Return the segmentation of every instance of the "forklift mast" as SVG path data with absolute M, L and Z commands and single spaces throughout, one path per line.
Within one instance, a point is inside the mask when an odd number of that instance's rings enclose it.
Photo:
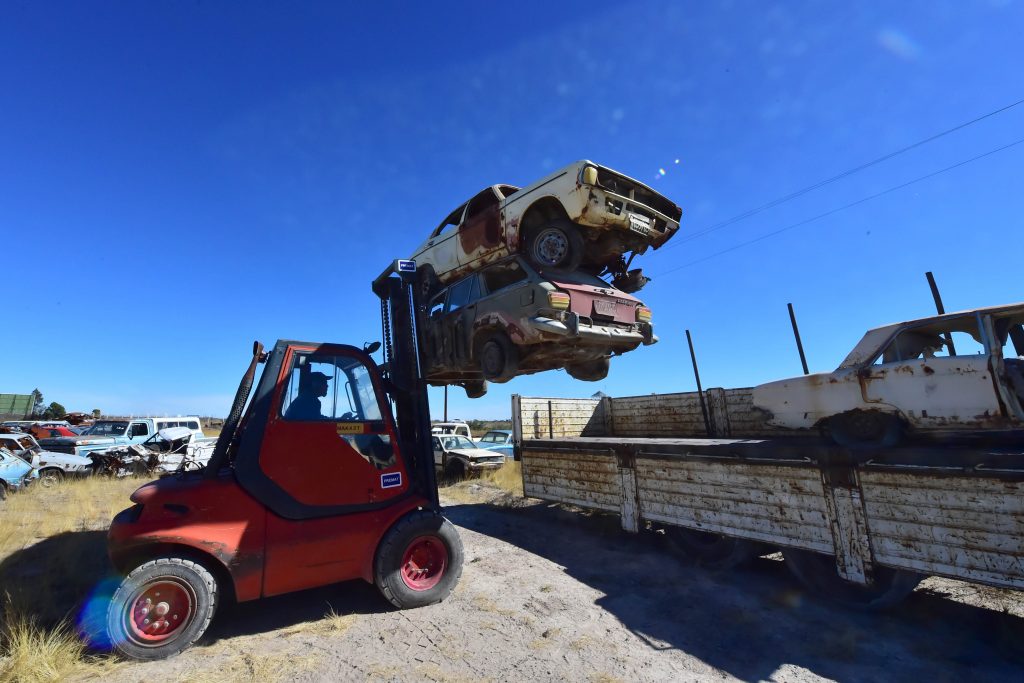
M 410 260 L 396 260 L 373 281 L 372 289 L 381 300 L 382 335 L 384 359 L 382 366 L 386 389 L 392 405 L 398 432 L 399 446 L 406 459 L 413 467 L 413 474 L 422 495 L 430 500 L 436 509 L 439 505 L 430 424 L 430 415 L 426 381 L 422 379 L 417 331 L 417 313 L 418 309 L 415 262 Z

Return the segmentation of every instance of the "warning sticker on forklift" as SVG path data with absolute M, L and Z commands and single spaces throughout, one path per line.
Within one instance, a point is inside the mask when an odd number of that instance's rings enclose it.
M 336 423 L 336 432 L 339 434 L 364 434 L 364 424 L 359 422 L 355 423 L 347 422 L 349 423 Z
M 381 488 L 391 488 L 400 487 L 402 483 L 402 476 L 401 472 L 381 474 Z

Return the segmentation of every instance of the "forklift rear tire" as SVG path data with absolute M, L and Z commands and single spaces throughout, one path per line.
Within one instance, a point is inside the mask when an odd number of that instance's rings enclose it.
M 385 535 L 378 548 L 374 566 L 375 583 L 386 599 L 399 609 L 415 608 L 439 602 L 449 595 L 459 580 L 463 563 L 463 548 L 460 537 L 452 524 L 440 514 L 425 510 L 420 510 L 411 513 L 394 525 Z
M 204 566 L 191 560 L 179 557 L 162 557 L 142 564 L 127 575 L 115 592 L 107 611 L 107 632 L 111 643 L 118 652 L 126 657 L 139 660 L 154 660 L 169 657 L 179 653 L 197 641 L 207 631 L 216 610 L 219 592 L 216 579 Z

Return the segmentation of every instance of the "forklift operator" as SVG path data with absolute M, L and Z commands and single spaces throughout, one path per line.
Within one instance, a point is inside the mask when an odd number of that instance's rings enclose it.
M 320 372 L 310 372 L 307 379 L 300 388 L 296 397 L 287 410 L 285 417 L 290 420 L 320 420 L 326 418 L 321 412 L 320 398 L 327 395 L 329 376 Z

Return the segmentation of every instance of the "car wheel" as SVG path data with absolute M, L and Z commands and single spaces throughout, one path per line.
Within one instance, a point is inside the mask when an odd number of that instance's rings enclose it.
M 877 566 L 873 570 L 873 581 L 871 585 L 863 586 L 844 579 L 838 573 L 834 556 L 786 547 L 782 552 L 787 568 L 809 590 L 829 600 L 857 610 L 874 611 L 889 608 L 900 602 L 912 592 L 925 576 L 917 573 Z
M 42 487 L 49 488 L 58 484 L 63 480 L 64 474 L 61 470 L 54 468 L 40 470 L 39 477 L 39 483 Z
M 440 284 L 433 267 L 429 265 L 421 266 L 417 271 L 417 275 L 416 286 L 420 304 L 424 306 L 428 305 L 430 298 L 438 291 Z
M 467 382 L 463 384 L 467 397 L 471 399 L 479 398 L 483 396 L 487 393 L 487 381 L 481 381 L 479 382 Z
M 607 357 L 581 363 L 571 364 L 566 367 L 567 373 L 573 378 L 584 381 L 598 381 L 604 379 L 608 374 L 610 367 L 610 358 Z
M 504 383 L 516 376 L 518 369 L 518 351 L 507 336 L 501 332 L 496 332 L 485 339 L 479 348 L 478 359 L 480 369 L 486 380 L 498 383 Z
M 451 460 L 445 468 L 445 476 L 448 481 L 454 483 L 462 480 L 466 478 L 466 468 L 464 463 L 459 460 Z
M 387 600 L 400 609 L 414 608 L 439 602 L 449 595 L 461 576 L 463 560 L 463 546 L 454 526 L 441 515 L 424 510 L 414 512 L 401 520 L 388 531 L 378 548 L 374 564 L 375 584 Z
M 577 270 L 582 260 L 583 254 L 583 240 L 577 227 L 569 221 L 562 220 L 552 222 L 534 231 L 530 237 L 528 244 L 528 257 L 533 264 L 541 268 L 556 268 L 569 271 Z
M 163 557 L 142 564 L 127 575 L 114 593 L 107 611 L 107 631 L 112 645 L 124 656 L 135 659 L 146 660 L 162 659 L 178 653 L 190 646 L 206 632 L 215 612 L 218 599 L 218 585 L 213 575 L 201 564 L 179 557 Z
M 846 447 L 861 447 L 866 446 L 889 447 L 895 446 L 901 439 L 903 434 L 903 426 L 898 417 L 894 415 L 877 411 L 853 410 L 830 418 L 827 423 L 827 428 L 832 440 L 838 445 Z
M 0 483 L 0 500 L 5 500 L 8 496 L 8 492 L 7 485 L 1 482 Z
M 766 552 L 766 546 L 757 542 L 729 537 L 718 534 L 674 526 L 664 526 L 665 536 L 672 550 L 683 559 L 711 569 L 730 569 L 743 564 Z

